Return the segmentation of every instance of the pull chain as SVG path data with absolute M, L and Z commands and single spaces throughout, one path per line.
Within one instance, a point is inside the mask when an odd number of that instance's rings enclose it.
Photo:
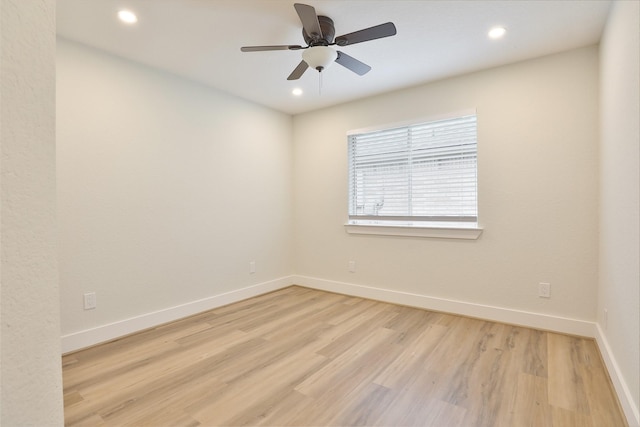
M 319 72 L 319 94 L 321 97 L 322 93 L 323 81 L 322 72 Z

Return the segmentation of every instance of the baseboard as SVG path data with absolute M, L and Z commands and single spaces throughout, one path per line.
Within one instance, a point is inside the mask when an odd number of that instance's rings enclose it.
M 62 353 L 67 353 L 108 341 L 166 323 L 219 307 L 283 288 L 293 284 L 291 275 L 251 286 L 202 299 L 157 311 L 126 319 L 116 322 L 62 336 Z
M 625 416 L 630 427 L 640 427 L 640 412 L 637 405 L 633 400 L 629 388 L 620 371 L 619 367 L 608 343 L 608 341 L 599 324 L 596 324 L 596 331 L 595 338 L 601 354 L 618 397 Z
M 67 353 L 94 345 L 218 307 L 270 292 L 295 284 L 311 288 L 399 304 L 472 317 L 593 338 L 596 337 L 595 323 L 586 321 L 472 303 L 359 285 L 304 276 L 293 275 L 281 278 L 157 311 L 126 319 L 116 322 L 62 336 L 62 352 Z
M 595 323 L 577 319 L 573 319 L 511 309 L 433 297 L 359 285 L 297 275 L 292 277 L 293 283 L 311 288 L 409 306 L 450 313 L 471 317 L 562 333 L 593 338 L 595 334 Z

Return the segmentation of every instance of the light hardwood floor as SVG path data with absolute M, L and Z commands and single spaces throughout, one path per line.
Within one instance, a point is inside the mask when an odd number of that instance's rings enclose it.
M 548 426 L 612 427 L 626 424 L 593 340 L 400 306 L 293 286 L 279 291 L 220 308 L 63 357 L 63 369 L 66 425 L 107 425 L 196 426 L 200 425 L 339 426 Z

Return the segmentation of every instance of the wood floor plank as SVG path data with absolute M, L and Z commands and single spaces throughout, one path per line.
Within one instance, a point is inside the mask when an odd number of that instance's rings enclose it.
M 381 371 L 400 351 L 398 347 L 391 344 L 396 337 L 396 332 L 383 328 L 377 328 L 362 339 L 360 345 L 349 348 L 333 359 L 295 388 L 299 392 L 305 395 L 317 397 L 329 393 L 334 394 L 341 391 L 341 386 L 348 388 L 359 385 L 363 377 L 377 374 L 376 366 Z M 380 358 L 388 359 L 387 363 L 381 364 Z
M 100 382 L 100 378 L 116 377 L 125 372 L 130 372 L 134 366 L 146 364 L 152 358 L 180 347 L 175 339 L 188 336 L 198 331 L 206 330 L 210 328 L 206 323 L 201 323 L 181 322 L 182 327 L 171 330 L 167 328 L 159 328 L 153 331 L 145 331 L 139 339 L 145 342 L 144 348 L 140 348 L 134 337 L 128 337 L 111 343 L 107 346 L 94 347 L 75 355 L 81 357 L 80 361 L 75 357 L 63 357 L 63 364 L 66 359 L 76 360 L 76 362 L 65 367 L 64 388 L 82 387 L 81 381 Z
M 116 390 L 139 389 L 146 389 L 150 383 L 155 382 L 157 376 L 173 376 L 187 367 L 198 364 L 200 361 L 215 357 L 218 354 L 249 340 L 247 334 L 240 331 L 226 335 L 224 339 L 216 340 L 216 345 L 212 346 L 210 342 L 204 342 L 194 346 L 190 346 L 188 350 L 181 348 L 172 348 L 149 359 L 143 364 L 137 364 L 124 375 L 116 375 L 105 378 L 98 377 L 94 383 L 87 384 L 81 389 L 81 393 L 85 399 L 93 399 Z M 156 376 L 148 375 L 155 372 Z
M 62 357 L 66 426 L 259 426 L 398 426 L 467 427 L 472 426 L 539 427 L 592 426 L 623 427 L 627 425 L 594 341 L 586 339 L 400 306 L 294 286 L 222 307 Z
M 209 402 L 218 398 L 226 388 L 227 384 L 221 384 L 214 377 L 206 376 L 185 385 L 178 385 L 169 390 L 162 388 L 157 389 L 137 401 L 135 406 L 131 405 L 119 411 L 107 412 L 104 418 L 110 425 L 129 425 L 133 426 L 144 425 L 154 426 L 175 425 L 197 425 L 201 424 L 185 411 L 191 405 L 206 406 Z
M 413 342 L 415 338 L 421 334 L 428 325 L 436 324 L 438 320 L 442 317 L 442 314 L 428 311 L 418 310 L 408 307 L 398 307 L 398 315 L 393 318 L 385 327 L 400 332 L 399 339 L 399 343 L 401 344 L 405 342 L 409 343 Z
M 447 332 L 448 328 L 435 324 L 425 325 L 420 335 L 405 344 L 402 353 L 381 372 L 374 380 L 375 383 L 391 389 L 400 389 L 409 383 L 422 368 L 425 364 L 426 360 L 433 351 L 436 346 L 440 343 Z
M 392 329 L 383 328 L 383 325 L 390 319 L 396 316 L 396 313 L 386 310 L 381 307 L 373 307 L 367 312 L 373 315 L 368 317 L 364 322 L 364 316 L 359 316 L 353 319 L 356 323 L 347 324 L 348 331 L 340 325 L 334 329 L 335 334 L 340 334 L 328 344 L 316 352 L 331 358 L 336 358 L 354 348 L 360 348 L 359 343 L 366 347 L 368 345 L 367 341 L 372 332 L 381 331 L 388 335 L 392 335 Z M 396 333 L 393 334 L 396 338 L 400 335 Z M 355 325 L 355 327 L 350 326 Z
M 463 421 L 466 414 L 466 410 L 459 406 L 448 403 L 438 399 L 428 398 L 421 398 L 418 403 L 415 398 L 411 399 L 408 395 L 404 395 L 398 400 L 394 401 L 375 425 L 380 427 L 391 426 L 440 427 L 444 426 L 451 427 L 460 427 L 464 426 Z
M 326 333 L 323 334 L 324 338 L 324 344 L 318 343 L 317 348 L 321 348 L 327 345 L 331 340 L 329 337 L 329 331 L 337 328 L 328 322 L 332 317 L 344 311 L 344 306 L 339 303 L 335 303 L 329 299 L 329 305 L 323 308 L 319 308 L 314 312 L 312 312 L 294 322 L 290 322 L 264 334 L 264 338 L 271 341 L 279 341 L 288 339 L 293 335 L 295 335 L 302 331 L 322 325 L 323 329 Z M 340 333 L 336 331 L 334 337 Z
M 547 341 L 545 332 L 532 329 L 520 328 L 527 337 L 526 347 L 523 356 L 523 366 L 522 371 L 529 374 L 545 378 L 548 376 L 547 351 Z
M 559 408 L 563 408 L 571 412 L 589 413 L 589 404 L 587 398 L 584 382 L 580 370 L 579 364 L 581 360 L 581 355 L 580 340 L 567 336 L 551 333 L 547 334 L 548 349 L 549 403 L 555 407 Z
M 332 411 L 335 414 L 328 424 L 332 425 L 355 426 L 372 426 L 387 412 L 395 397 L 395 392 L 389 388 L 373 383 L 367 383 L 365 387 L 352 400 L 349 405 L 345 405 Z
M 327 322 L 333 325 L 339 325 L 345 323 L 343 322 L 351 321 L 351 323 L 357 322 L 362 316 L 366 317 L 369 316 L 370 311 L 369 309 L 373 307 L 380 307 L 381 303 L 371 300 L 353 299 L 357 302 L 347 301 L 343 303 L 346 306 L 344 311 L 338 314 Z
M 72 425 L 82 427 L 98 427 L 109 426 L 99 415 L 95 414 L 90 414 L 85 417 L 79 420 Z
M 259 321 L 252 324 L 246 324 L 241 328 L 243 331 L 250 332 L 256 335 L 273 338 L 279 331 L 292 325 L 296 325 L 330 306 L 334 302 L 330 299 L 324 300 L 310 296 L 308 299 L 299 301 L 300 302 L 284 310 L 279 310 L 276 314 L 275 318 L 269 318 L 267 322 L 263 317 Z
M 66 406 L 70 406 L 83 401 L 84 399 L 80 393 L 74 390 L 70 390 L 72 391 L 66 391 L 63 396 L 64 400 L 64 405 Z
M 145 378 L 145 383 L 139 382 L 131 384 L 131 380 L 126 373 L 114 377 L 108 381 L 97 381 L 86 386 L 88 391 L 78 390 L 85 397 L 84 404 L 75 404 L 65 409 L 65 420 L 71 425 L 83 417 L 83 411 L 93 413 L 106 413 L 112 418 L 119 416 L 126 418 L 129 413 L 139 411 L 144 405 L 157 406 L 159 397 L 163 397 L 165 393 L 171 393 L 178 385 L 183 384 L 187 387 L 198 383 L 202 379 L 213 375 L 217 378 L 226 368 L 231 370 L 229 360 L 237 360 L 244 355 L 250 354 L 266 342 L 261 339 L 252 339 L 248 341 L 238 342 L 232 347 L 220 353 L 216 353 L 216 357 L 201 358 L 196 362 L 191 363 L 183 370 L 162 371 L 161 365 L 151 365 L 137 376 Z M 194 354 L 188 350 L 184 356 L 190 359 Z M 130 386 L 118 386 L 118 381 Z M 216 386 L 221 381 L 215 381 Z M 85 398 L 88 394 L 92 398 Z M 159 366 L 161 370 L 155 369 Z
M 494 426 L 497 422 L 498 416 L 504 410 L 505 398 L 496 398 L 496 396 L 507 396 L 511 394 L 512 379 L 507 377 L 509 361 L 509 352 L 499 346 L 500 342 L 496 338 L 499 333 L 496 329 L 501 329 L 505 327 L 501 325 L 486 336 L 486 343 L 482 339 L 482 347 L 478 347 L 479 352 L 476 359 L 468 359 L 470 368 L 464 373 L 467 377 L 463 394 L 456 397 L 456 404 L 466 409 L 465 420 L 467 424 L 473 423 L 478 426 Z
M 294 420 L 298 413 L 294 408 L 299 409 L 310 399 L 294 390 L 292 390 L 282 395 L 270 396 L 260 403 L 247 410 L 239 411 L 236 416 L 228 421 L 227 425 L 232 426 L 295 426 Z
M 611 387 L 603 387 L 600 385 L 611 383 L 610 379 L 606 371 L 602 369 L 603 363 L 594 341 L 588 340 L 581 340 L 581 344 L 583 349 L 582 356 L 579 367 L 580 373 L 585 385 L 585 390 L 588 390 L 587 397 L 590 417 L 594 426 L 615 425 L 622 425 L 626 422 L 622 417 L 622 410 Z
M 430 401 L 423 411 L 423 415 L 414 419 L 411 425 L 423 425 L 431 427 L 452 426 L 460 426 L 467 425 L 464 420 L 468 412 L 459 406 L 451 404 L 435 399 Z M 420 419 L 423 419 L 424 424 L 420 424 Z
M 552 425 L 556 426 L 557 425 L 565 427 L 600 427 L 594 425 L 591 419 L 588 415 L 552 405 L 551 410 Z
M 509 398 L 508 409 L 497 419 L 496 426 L 505 427 L 519 426 L 524 427 L 551 426 L 551 409 L 548 403 L 547 390 L 547 379 L 526 373 L 522 372 L 517 375 L 517 383 L 513 395 Z
M 284 395 L 291 390 L 292 385 L 304 378 L 318 367 L 324 364 L 326 358 L 320 355 L 303 352 L 297 352 L 254 373 L 235 382 L 227 388 L 226 392 L 220 395 L 215 401 L 208 404 L 191 413 L 193 418 L 206 425 L 228 425 L 237 415 L 260 405 L 265 399 L 269 400 L 277 396 Z M 259 390 L 255 388 L 255 384 L 260 384 Z

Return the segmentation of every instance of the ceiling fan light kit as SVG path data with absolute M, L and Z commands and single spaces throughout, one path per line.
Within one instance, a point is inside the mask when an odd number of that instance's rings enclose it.
M 338 55 L 336 51 L 330 47 L 326 46 L 313 46 L 303 51 L 302 56 L 303 60 L 307 63 L 308 66 L 319 71 L 320 72 L 327 68 L 332 63 L 336 60 Z
M 334 62 L 339 64 L 359 75 L 363 75 L 372 70 L 370 66 L 340 51 L 337 51 L 331 47 L 335 45 L 343 47 L 354 44 L 395 35 L 396 31 L 395 25 L 390 22 L 340 36 L 334 38 L 335 32 L 334 23 L 329 17 L 318 15 L 313 7 L 305 4 L 295 3 L 294 7 L 303 25 L 302 34 L 307 45 L 285 45 L 253 46 L 242 47 L 240 51 L 249 52 L 280 50 L 302 50 L 302 60 L 289 76 L 287 80 L 298 80 L 309 67 L 321 72 Z

